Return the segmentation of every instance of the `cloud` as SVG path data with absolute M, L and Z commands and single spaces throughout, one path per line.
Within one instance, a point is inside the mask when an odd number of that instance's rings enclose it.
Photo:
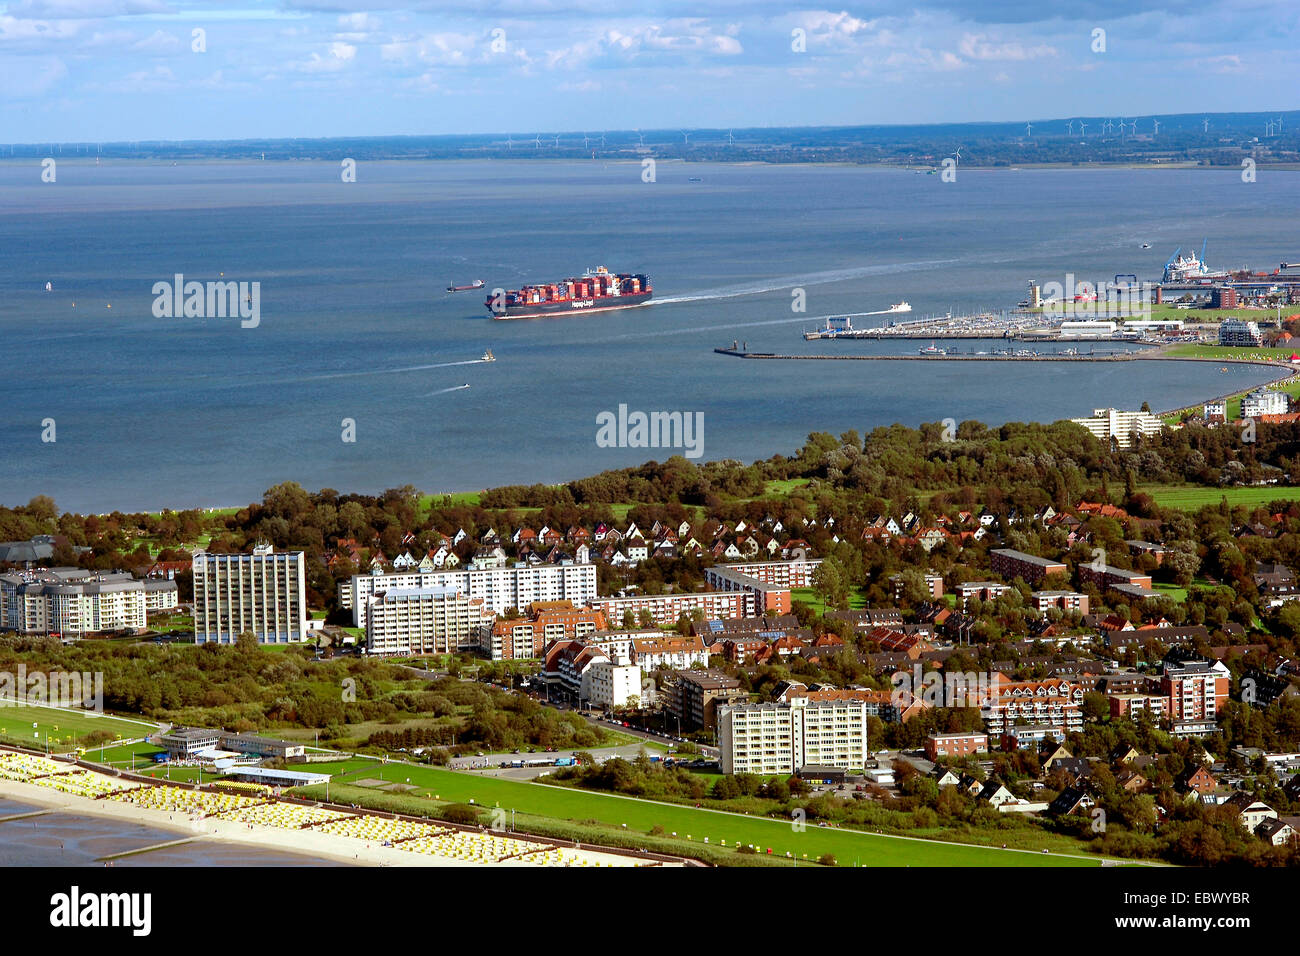
M 962 55 L 971 60 L 984 61 L 1022 61 L 1057 56 L 1058 52 L 1054 47 L 1042 43 L 1031 46 L 1026 46 L 1018 42 L 997 42 L 989 40 L 985 34 L 967 34 L 962 37 L 959 46 Z
M 20 67 L 19 63 L 6 57 L 0 57 L 0 75 L 5 75 L 5 95 L 17 99 L 45 96 L 63 84 L 68 74 L 67 68 L 62 59 L 55 57 L 24 57 Z
M 312 52 L 308 59 L 287 65 L 289 70 L 311 74 L 336 73 L 347 69 L 355 57 L 357 47 L 345 42 L 336 41 L 331 43 L 324 55 L 318 52 Z

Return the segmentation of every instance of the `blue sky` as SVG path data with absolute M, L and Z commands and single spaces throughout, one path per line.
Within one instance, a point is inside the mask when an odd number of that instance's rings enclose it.
M 547 131 L 1026 120 L 1052 117 L 1291 109 L 1299 86 L 1300 6 L 1292 0 L 1168 1 L 1084 0 L 1066 5 L 1025 0 L 874 2 L 845 7 L 748 0 L 630 3 L 623 14 L 596 0 L 494 0 L 399 4 L 358 0 L 198 2 L 159 0 L 19 0 L 0 4 L 0 142 L 82 141 Z M 1105 52 L 1093 51 L 1095 30 L 1105 30 Z M 206 49 L 195 53 L 194 30 L 202 30 Z

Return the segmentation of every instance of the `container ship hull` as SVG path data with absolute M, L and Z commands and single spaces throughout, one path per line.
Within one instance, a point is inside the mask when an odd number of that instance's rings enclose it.
M 610 311 L 644 305 L 653 297 L 653 291 L 648 277 L 643 274 L 613 274 L 601 266 L 578 277 L 541 285 L 528 285 L 516 290 L 497 290 L 485 300 L 485 306 L 495 319 L 516 319 Z
M 488 307 L 495 319 L 519 319 L 564 314 L 591 313 L 623 309 L 643 305 L 652 299 L 653 292 L 636 294 L 625 294 L 615 297 L 604 297 L 600 299 L 579 299 L 545 303 L 520 305 L 508 305 L 502 310 L 495 310 L 489 303 Z

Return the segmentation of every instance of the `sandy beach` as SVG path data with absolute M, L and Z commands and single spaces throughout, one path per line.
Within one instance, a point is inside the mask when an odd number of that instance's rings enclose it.
M 145 825 L 174 833 L 176 840 L 213 841 L 299 854 L 353 866 L 536 866 L 525 860 L 505 860 L 488 865 L 434 854 L 411 852 L 351 837 L 319 832 L 311 829 L 289 829 L 208 818 L 192 821 L 183 813 L 170 813 L 113 800 L 83 798 L 53 791 L 46 787 L 0 778 L 0 797 L 38 807 L 81 816 L 91 816 Z M 585 866 L 606 865 L 627 866 L 637 862 L 625 856 L 564 848 L 564 853 L 585 861 Z M 148 853 L 135 857 L 138 862 L 147 861 Z

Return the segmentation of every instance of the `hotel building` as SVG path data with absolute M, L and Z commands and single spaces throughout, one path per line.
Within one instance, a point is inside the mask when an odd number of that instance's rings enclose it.
M 474 650 L 486 643 L 495 617 L 486 610 L 481 599 L 470 598 L 452 588 L 417 588 L 413 589 L 396 589 L 380 592 L 367 602 L 366 647 L 370 654 L 403 656 L 455 653 L 462 650 Z
M 281 644 L 303 642 L 308 635 L 304 553 L 300 551 L 277 553 L 268 545 L 258 545 L 251 554 L 211 554 L 199 550 L 193 557 L 195 643 L 233 644 L 241 633 L 251 632 L 261 644 Z
M 807 766 L 829 767 L 858 772 L 865 768 L 867 753 L 866 704 L 858 700 L 812 701 L 805 697 L 796 697 L 784 702 L 719 706 L 717 718 L 722 771 L 727 774 L 750 773 L 762 775 L 792 774 Z
M 1131 447 L 1133 434 L 1144 436 L 1159 433 L 1162 427 L 1160 419 L 1149 413 L 1138 411 L 1125 411 L 1112 408 L 1094 409 L 1092 417 L 1071 419 L 1071 421 L 1082 426 L 1104 442 L 1114 438 L 1120 448 Z
M 597 570 L 594 564 L 561 564 L 421 572 L 393 573 L 375 573 L 353 576 L 350 584 L 340 596 L 353 611 L 355 626 L 364 626 L 366 603 L 379 591 L 433 587 L 451 587 L 472 598 L 481 598 L 488 609 L 499 616 L 512 608 L 521 610 L 540 602 L 570 601 L 576 608 L 588 604 L 597 594 Z

